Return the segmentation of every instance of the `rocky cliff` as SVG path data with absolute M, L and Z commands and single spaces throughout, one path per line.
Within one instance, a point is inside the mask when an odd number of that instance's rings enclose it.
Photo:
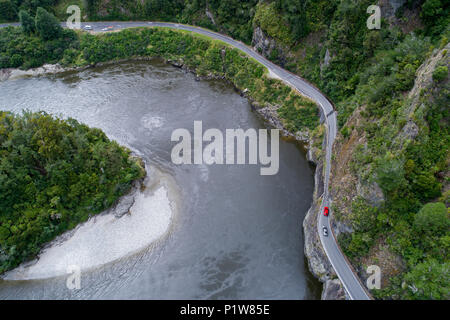
M 253 34 L 252 43 L 253 49 L 266 57 L 276 61 L 276 62 L 282 66 L 283 66 L 287 63 L 288 48 L 280 44 L 274 39 L 266 34 L 260 26 L 255 26 Z
M 372 163 L 360 168 L 357 172 L 351 169 L 356 149 L 362 147 L 368 149 L 368 141 L 365 131 L 361 129 L 366 123 L 362 114 L 367 106 L 363 105 L 355 110 L 344 126 L 351 129 L 347 137 L 339 133 L 334 146 L 335 160 L 332 165 L 330 185 L 330 190 L 333 206 L 332 225 L 336 234 L 352 234 L 356 219 L 352 207 L 353 203 L 358 199 L 362 199 L 375 208 L 382 206 L 385 200 L 385 196 L 377 183 L 366 179 L 363 174 L 370 171 Z M 391 130 L 396 130 L 390 152 L 395 156 L 400 157 L 406 148 L 419 134 L 419 128 L 427 125 L 424 118 L 426 113 L 426 104 L 431 102 L 438 93 L 432 76 L 437 66 L 445 66 L 450 67 L 450 58 L 447 53 L 450 48 L 448 43 L 443 49 L 435 49 L 429 57 L 417 70 L 415 76 L 414 86 L 407 94 L 407 102 L 403 110 L 404 124 L 399 128 Z M 365 270 L 366 266 L 375 264 L 381 268 L 382 279 L 381 288 L 386 288 L 390 282 L 390 278 L 405 271 L 405 263 L 399 254 L 393 251 L 386 237 L 379 237 L 367 254 L 357 261 L 353 260 L 353 265 L 361 279 L 365 282 L 368 276 Z M 449 188 L 448 182 L 443 185 L 444 194 Z

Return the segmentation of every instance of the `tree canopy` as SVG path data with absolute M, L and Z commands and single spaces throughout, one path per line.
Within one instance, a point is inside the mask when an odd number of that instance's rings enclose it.
M 51 14 L 41 7 L 39 7 L 36 12 L 36 16 L 35 20 L 36 30 L 44 40 L 49 40 L 59 38 L 62 34 L 63 29 L 62 28 L 59 21 Z
M 34 32 L 35 32 L 36 28 L 35 27 L 35 20 L 30 16 L 28 12 L 24 10 L 20 10 L 19 15 L 20 22 L 23 29 L 25 33 L 30 34 Z
M 84 221 L 90 216 L 110 206 L 131 187 L 131 182 L 144 174 L 143 168 L 130 157 L 130 151 L 109 140 L 100 129 L 90 128 L 73 119 L 63 120 L 55 118 L 43 112 L 35 113 L 25 112 L 21 115 L 0 111 L 0 273 L 18 265 L 22 261 L 34 257 L 39 251 L 42 244 L 49 241 L 59 234 L 74 227 L 78 223 Z

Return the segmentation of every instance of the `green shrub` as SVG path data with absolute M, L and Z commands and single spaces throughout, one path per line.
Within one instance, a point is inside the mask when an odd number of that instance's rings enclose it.
M 29 34 L 34 33 L 36 29 L 35 24 L 35 20 L 29 15 L 27 11 L 24 10 L 20 10 L 19 15 L 20 22 L 23 29 L 25 33 Z
M 449 220 L 447 209 L 444 203 L 438 202 L 434 203 L 428 203 L 422 207 L 422 208 L 416 215 L 414 219 L 414 226 L 418 231 L 422 233 L 426 233 L 435 236 L 439 236 L 448 231 L 450 224 L 450 218 Z
M 448 67 L 446 66 L 438 66 L 433 72 L 432 76 L 434 81 L 439 82 L 440 82 L 447 78 L 448 74 Z
M 378 183 L 383 190 L 386 196 L 391 192 L 398 188 L 404 181 L 404 171 L 403 166 L 401 162 L 397 160 L 385 158 L 386 159 L 381 160 L 377 168 L 377 172 L 376 177 Z
M 15 54 L 11 57 L 10 62 L 10 66 L 14 68 L 20 67 L 23 63 L 23 61 L 22 56 L 18 54 Z
M 282 43 L 288 45 L 293 45 L 293 37 L 290 30 L 289 25 L 284 21 L 282 16 L 278 13 L 275 2 L 271 3 L 267 3 L 261 2 L 257 7 L 254 19 L 254 24 L 261 27 L 262 30 L 269 36 L 280 41 Z
M 351 132 L 352 131 L 348 128 L 350 127 L 344 126 L 340 131 L 342 135 L 344 138 L 348 138 Z

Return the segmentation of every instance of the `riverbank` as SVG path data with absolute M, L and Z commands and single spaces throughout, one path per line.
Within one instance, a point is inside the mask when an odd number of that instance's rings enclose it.
M 51 278 L 66 275 L 69 266 L 78 266 L 82 272 L 91 271 L 105 265 L 127 257 L 154 245 L 163 239 L 170 231 L 179 207 L 179 196 L 175 182 L 172 177 L 156 168 L 146 166 L 146 170 L 149 174 L 144 178 L 134 181 L 132 187 L 128 193 L 120 198 L 115 205 L 101 213 L 93 216 L 87 221 L 80 224 L 74 229 L 64 233 L 45 245 L 36 259 L 25 263 L 3 275 L 3 280 L 26 280 Z

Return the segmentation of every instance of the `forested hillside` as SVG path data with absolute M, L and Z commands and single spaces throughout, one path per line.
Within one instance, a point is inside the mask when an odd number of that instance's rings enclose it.
M 145 172 L 138 162 L 130 157 L 130 151 L 109 140 L 101 130 L 89 128 L 73 119 L 64 120 L 56 119 L 44 113 L 23 112 L 22 116 L 0 111 L 0 272 L 13 268 L 23 261 L 34 257 L 39 251 L 42 245 L 61 233 L 74 227 L 79 223 L 87 220 L 89 216 L 109 207 L 122 195 L 129 190 L 132 181 L 143 176 Z
M 175 21 L 202 26 L 227 34 L 252 46 L 276 63 L 312 82 L 326 94 L 335 105 L 338 113 L 339 133 L 333 157 L 331 192 L 333 199 L 334 224 L 341 246 L 362 278 L 366 278 L 365 267 L 371 264 L 380 265 L 383 274 L 382 289 L 372 292 L 379 298 L 412 299 L 450 299 L 450 280 L 449 169 L 449 69 L 450 2 L 442 0 L 326 0 L 223 1 L 217 0 L 133 0 L 121 1 L 89 0 L 83 8 L 83 18 L 87 20 L 152 20 Z M 39 65 L 44 61 L 80 63 L 80 58 L 102 61 L 111 57 L 96 50 L 100 44 L 106 51 L 114 37 L 95 40 L 96 46 L 90 47 L 94 40 L 84 35 L 80 42 L 68 32 L 52 40 L 44 40 L 34 34 L 25 36 L 15 29 L 8 34 L 0 34 L 0 66 L 26 68 Z M 34 17 L 38 3 L 63 19 L 65 1 L 34 1 L 0 0 L 0 20 L 17 20 L 20 8 Z M 375 4 L 381 6 L 382 20 L 380 29 L 369 30 L 366 25 L 368 6 Z M 306 124 L 292 113 L 296 108 L 283 106 L 293 131 L 305 126 L 314 127 L 313 120 Z M 26 37 L 25 46 L 37 43 L 39 50 L 24 50 L 20 37 Z M 285 100 L 270 95 L 271 99 L 279 102 Z M 57 44 L 64 36 L 68 41 Z M 212 57 L 219 56 L 210 48 Z M 84 53 L 79 56 L 80 44 Z M 269 90 L 275 95 L 283 93 Z

